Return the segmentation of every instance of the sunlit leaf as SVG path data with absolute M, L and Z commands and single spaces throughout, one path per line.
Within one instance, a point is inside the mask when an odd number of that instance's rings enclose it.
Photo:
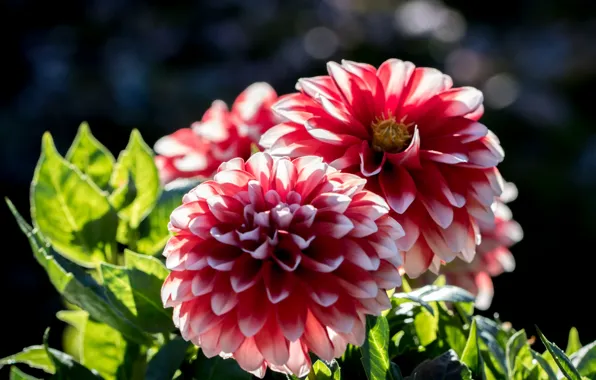
M 68 380 L 72 379 L 83 380 L 92 380 L 103 379 L 95 370 L 90 370 L 76 361 L 68 354 L 52 349 L 48 345 L 48 341 L 49 327 L 44 334 L 43 343 L 48 356 L 55 366 L 56 372 L 54 378 Z
M 388 352 L 389 346 L 389 328 L 386 318 L 381 316 L 378 317 L 368 316 L 366 322 L 367 333 L 365 341 L 361 348 L 361 360 L 365 370 L 368 380 L 373 380 L 398 379 L 395 369 L 392 369 L 392 364 L 389 358 Z
M 17 364 L 25 364 L 33 368 L 40 369 L 48 373 L 55 374 L 55 366 L 48 356 L 44 346 L 40 345 L 26 347 L 24 350 L 16 354 L 0 359 L 0 368 L 6 365 Z
M 118 214 L 122 219 L 126 220 L 131 228 L 136 229 L 144 218 L 150 213 L 159 198 L 161 191 L 161 187 L 157 168 L 155 165 L 152 151 L 148 145 L 144 142 L 139 132 L 136 129 L 132 131 L 129 142 L 125 150 L 120 153 L 111 178 L 110 183 L 113 188 L 118 189 L 128 184 L 128 190 L 135 189 L 134 199 L 118 205 L 119 206 Z
M 124 267 L 104 263 L 99 267 L 104 285 L 108 290 L 107 296 L 111 304 L 128 319 L 144 330 L 151 333 L 162 332 L 167 332 L 173 329 L 171 310 L 163 307 L 160 296 L 160 291 L 163 280 L 162 276 L 167 270 L 163 267 L 158 274 L 146 272 L 135 267 Z M 133 252 L 127 252 L 127 265 L 134 265 L 135 261 Z M 154 273 L 158 271 L 163 265 L 156 259 L 147 256 L 146 259 L 151 259 L 155 261 Z M 148 265 L 137 259 L 137 265 Z
M 582 376 L 592 377 L 596 377 L 596 341 L 583 347 L 574 353 L 570 358 L 571 361 L 578 371 Z
M 7 203 L 23 233 L 27 236 L 36 259 L 46 271 L 51 282 L 57 290 L 67 301 L 89 312 L 90 316 L 98 321 L 104 322 L 120 332 L 130 340 L 142 344 L 151 344 L 151 338 L 130 322 L 125 319 L 122 314 L 115 310 L 106 298 L 104 289 L 87 273 L 81 268 L 54 252 L 39 232 L 32 229 L 14 207 L 12 203 L 7 199 Z
M 320 360 L 317 360 L 313 365 L 307 377 L 308 380 L 341 380 L 341 373 L 339 368 L 332 369 L 326 364 Z
M 113 156 L 108 149 L 99 142 L 91 133 L 87 122 L 82 122 L 74 140 L 65 157 L 68 161 L 78 168 L 81 172 L 89 177 L 91 181 L 105 191 L 108 187 L 115 160 Z
M 61 157 L 55 147 L 50 134 L 46 132 L 43 137 L 42 152 L 36 168 L 31 187 L 31 212 L 34 226 L 50 241 L 55 249 L 66 257 L 78 264 L 88 267 L 92 267 L 114 254 L 116 238 L 117 216 L 115 211 L 100 189 L 85 176 L 73 165 Z
M 135 351 L 138 353 L 138 345 L 131 343 L 127 343 L 119 332 L 107 325 L 90 320 L 88 312 L 81 310 L 68 310 L 58 312 L 57 317 L 75 328 L 78 333 L 76 337 L 78 341 L 79 351 L 79 362 L 89 368 L 97 370 L 105 379 L 110 379 L 131 378 L 132 366 L 132 357 Z
M 574 326 L 570 329 L 567 346 L 565 352 L 566 356 L 570 356 L 577 351 L 582 348 L 582 345 L 579 339 L 579 336 L 578 331 Z
M 564 376 L 571 380 L 581 380 L 581 375 L 576 368 L 562 350 L 555 344 L 550 342 L 544 335 L 536 325 L 537 332 L 541 340 L 547 349 L 551 354 L 558 367 L 559 367 Z
M 39 380 L 39 379 L 27 374 L 19 369 L 18 367 L 14 366 L 12 366 L 10 371 L 10 375 L 9 380 Z
M 478 338 L 477 324 L 476 319 L 473 319 L 471 324 L 467 342 L 462 355 L 461 361 L 469 367 L 472 372 L 480 377 L 480 378 L 485 379 L 486 376 L 484 372 L 484 364 L 482 356 L 480 350 Z

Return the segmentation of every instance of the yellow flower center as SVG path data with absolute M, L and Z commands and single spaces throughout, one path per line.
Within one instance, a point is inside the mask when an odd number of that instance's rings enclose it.
M 397 153 L 408 147 L 412 137 L 408 129 L 415 123 L 404 123 L 406 117 L 404 117 L 398 122 L 395 117 L 390 114 L 386 117 L 377 117 L 371 125 L 372 133 L 373 131 L 372 142 L 372 149 L 378 152 Z

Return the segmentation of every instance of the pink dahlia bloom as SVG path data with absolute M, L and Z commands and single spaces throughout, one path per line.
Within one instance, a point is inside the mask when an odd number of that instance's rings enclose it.
M 324 163 L 320 157 L 307 156 L 291 160 L 287 158 L 274 159 L 268 153 L 256 153 L 245 162 L 238 158 L 222 164 L 212 181 L 202 183 L 184 196 L 182 205 L 172 212 L 169 228 L 175 234 L 165 247 L 166 265 L 171 271 L 162 288 L 162 297 L 165 307 L 174 307 L 174 322 L 184 338 L 200 346 L 206 356 L 234 357 L 242 368 L 262 378 L 268 366 L 275 371 L 304 376 L 310 369 L 309 351 L 328 361 L 343 354 L 347 343 L 361 345 L 365 337 L 365 315 L 378 313 L 391 306 L 385 290 L 401 285 L 401 278 L 397 269 L 401 262 L 395 242 L 404 234 L 401 226 L 389 216 L 389 206 L 381 197 L 363 189 L 366 181 L 358 176 L 340 172 Z
M 476 256 L 470 264 L 457 259 L 441 268 L 441 272 L 445 274 L 447 283 L 466 289 L 476 296 L 476 308 L 483 310 L 489 309 L 494 295 L 493 278 L 503 273 L 513 271 L 515 267 L 515 260 L 509 248 L 523 238 L 523 231 L 520 225 L 512 219 L 512 212 L 506 204 L 517 197 L 517 189 L 513 183 L 506 183 L 503 194 L 493 202 L 492 209 L 495 215 L 495 223 L 479 223 L 482 239 L 481 243 L 478 247 Z M 434 276 L 429 273 L 420 278 L 426 283 L 434 282 Z
M 412 63 L 390 58 L 377 69 L 371 65 L 347 61 L 327 63 L 328 76 L 299 79 L 297 86 L 298 92 L 281 97 L 272 109 L 288 120 L 270 129 L 261 140 L 261 145 L 269 149 L 272 155 L 287 155 L 293 157 L 308 154 L 319 155 L 334 168 L 358 173 L 368 179 L 367 187 L 385 198 L 393 211 L 393 215 L 407 233 L 396 242 L 404 256 L 404 268 L 409 277 L 416 277 L 429 268 L 435 256 L 448 263 L 458 256 L 469 262 L 473 259 L 479 235 L 475 219 L 491 221 L 494 217 L 490 205 L 501 192 L 502 180 L 495 166 L 502 160 L 504 154 L 495 135 L 477 120 L 483 115 L 482 92 L 470 87 L 452 88 L 452 79 L 433 68 L 416 68 Z
M 184 128 L 158 140 L 153 148 L 157 154 L 155 160 L 159 170 L 161 179 L 164 184 L 180 178 L 203 177 L 211 177 L 221 163 L 235 157 L 249 158 L 251 151 L 251 145 L 258 142 L 263 133 L 280 120 L 275 116 L 270 107 L 278 99 L 275 91 L 269 84 L 262 82 L 257 82 L 245 89 L 236 99 L 230 111 L 224 101 L 216 100 L 203 116 L 201 121 L 193 123 L 190 128 Z

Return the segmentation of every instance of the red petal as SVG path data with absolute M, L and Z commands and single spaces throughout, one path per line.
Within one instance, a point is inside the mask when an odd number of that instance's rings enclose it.
M 386 200 L 390 207 L 399 214 L 403 214 L 415 199 L 417 191 L 414 181 L 406 169 L 400 166 L 388 165 L 387 166 L 386 170 L 382 171 L 379 178 L 379 182 Z
M 411 62 L 406 62 L 396 59 L 389 59 L 381 64 L 377 71 L 377 75 L 385 91 L 385 112 L 393 115 L 397 114 L 396 110 L 400 107 L 404 99 L 404 90 L 410 79 L 415 67 Z
M 367 141 L 362 141 L 360 150 L 359 154 L 360 158 L 360 169 L 362 174 L 366 177 L 374 176 L 380 172 L 384 165 L 387 157 L 387 154 L 380 152 L 376 152 L 371 149 Z
M 333 347 L 325 329 L 312 313 L 308 310 L 307 314 L 303 338 L 308 348 L 323 360 L 330 361 L 333 359 Z
M 284 365 L 289 359 L 289 343 L 284 336 L 275 319 L 275 315 L 271 313 L 267 323 L 265 325 L 254 338 L 257 347 L 267 362 L 277 365 Z

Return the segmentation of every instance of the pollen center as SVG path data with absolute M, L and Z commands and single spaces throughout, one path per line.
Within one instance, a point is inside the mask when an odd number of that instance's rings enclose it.
M 405 117 L 398 121 L 390 113 L 388 117 L 377 118 L 371 125 L 373 135 L 372 138 L 372 149 L 378 152 L 397 153 L 405 149 L 410 143 L 412 136 L 409 131 L 409 129 L 414 123 L 405 124 Z

